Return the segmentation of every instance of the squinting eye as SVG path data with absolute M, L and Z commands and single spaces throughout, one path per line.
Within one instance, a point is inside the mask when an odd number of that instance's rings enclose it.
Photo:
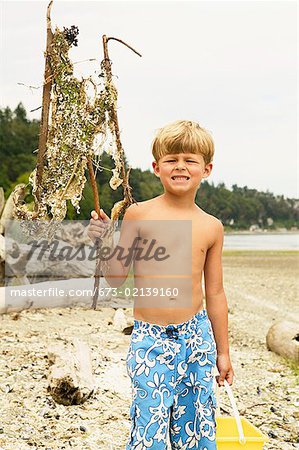
M 187 162 L 197 162 L 192 160 L 191 160 L 187 160 Z

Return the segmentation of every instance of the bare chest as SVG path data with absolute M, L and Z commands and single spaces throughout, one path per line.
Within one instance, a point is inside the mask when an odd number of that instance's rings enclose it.
M 199 217 L 172 220 L 166 219 L 140 221 L 138 228 L 138 242 L 139 254 L 147 255 L 147 258 L 135 258 L 135 268 L 143 273 L 144 271 L 159 274 L 168 273 L 184 275 L 185 274 L 197 273 L 203 270 L 207 252 L 209 247 L 210 240 L 209 229 L 204 221 L 199 220 Z

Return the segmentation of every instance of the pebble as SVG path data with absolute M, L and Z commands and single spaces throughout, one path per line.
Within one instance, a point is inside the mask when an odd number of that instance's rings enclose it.
M 257 387 L 257 394 L 260 395 L 261 393 L 260 387 Z

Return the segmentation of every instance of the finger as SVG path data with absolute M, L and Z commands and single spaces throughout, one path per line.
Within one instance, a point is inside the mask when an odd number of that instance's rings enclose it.
M 226 372 L 225 371 L 221 371 L 220 373 L 219 380 L 219 384 L 220 386 L 224 386 L 224 380 L 226 376 Z
M 103 237 L 105 234 L 103 230 L 99 229 L 94 229 L 96 230 L 90 230 L 88 234 L 90 235 L 88 236 L 98 236 Z
M 101 219 L 105 222 L 109 222 L 110 220 L 109 216 L 105 213 L 103 209 L 100 210 L 100 215 Z
M 93 227 L 88 230 L 88 235 L 98 235 L 102 236 L 104 234 L 104 230 L 103 230 L 99 227 Z
M 88 232 L 98 232 L 102 234 L 105 233 L 106 230 L 106 226 L 103 224 L 99 223 L 96 225 L 90 225 L 88 228 Z
M 108 226 L 104 223 L 98 220 L 96 221 L 92 219 L 91 219 L 89 227 L 89 229 L 95 229 L 95 230 L 99 228 L 101 228 L 106 229 L 107 227 Z
M 95 219 L 90 219 L 89 223 L 91 224 L 89 225 L 98 226 L 99 226 L 103 224 L 105 226 L 103 221 L 101 220 L 103 219 L 93 220 Z
M 94 220 L 98 220 L 98 215 L 96 211 L 94 209 L 91 213 L 91 215 Z
M 95 239 L 99 239 L 101 240 L 102 238 L 102 234 L 97 232 L 92 232 L 94 233 L 88 233 L 89 238 L 93 241 L 97 240 Z
M 99 236 L 103 237 L 104 233 L 105 234 L 103 230 L 99 229 L 95 229 L 93 230 L 89 230 L 88 235 L 91 236 Z
M 216 379 L 216 381 L 219 387 L 223 386 L 222 384 L 221 386 L 219 379 L 221 377 L 217 376 L 215 377 Z

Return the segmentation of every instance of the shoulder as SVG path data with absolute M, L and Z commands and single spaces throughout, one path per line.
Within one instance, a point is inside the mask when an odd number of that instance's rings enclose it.
M 209 237 L 209 241 L 208 248 L 212 247 L 212 246 L 218 242 L 221 246 L 223 241 L 224 235 L 224 228 L 223 224 L 220 219 L 200 209 L 201 219 L 201 223 L 203 223 Z
M 209 219 L 210 227 L 211 231 L 210 236 L 209 248 L 213 247 L 218 248 L 222 248 L 223 244 L 224 236 L 224 227 L 221 221 L 217 218 L 215 216 L 209 215 Z
M 133 220 L 144 220 L 146 217 L 149 211 L 151 211 L 153 207 L 156 203 L 156 198 L 155 198 L 153 199 L 152 199 L 140 202 L 137 202 L 129 206 L 126 211 L 124 217 L 125 221 L 126 219 Z
M 126 210 L 123 219 L 126 220 L 132 220 L 137 219 L 139 212 L 140 208 L 139 207 L 139 203 L 133 203 L 135 204 L 131 204 Z
M 208 213 L 199 207 L 197 205 L 198 211 L 198 213 L 202 221 L 206 223 L 210 228 L 211 226 L 214 230 L 222 232 L 224 228 L 221 220 L 214 216 Z
M 141 219 L 150 208 L 152 206 L 154 199 L 150 199 L 152 200 L 146 200 L 142 202 L 138 202 L 134 203 L 127 208 L 124 217 L 124 219 L 134 220 Z
M 222 234 L 224 230 L 224 227 L 221 221 L 221 220 L 214 216 L 209 214 L 207 214 L 208 218 L 207 219 L 210 225 L 216 233 L 218 233 Z

